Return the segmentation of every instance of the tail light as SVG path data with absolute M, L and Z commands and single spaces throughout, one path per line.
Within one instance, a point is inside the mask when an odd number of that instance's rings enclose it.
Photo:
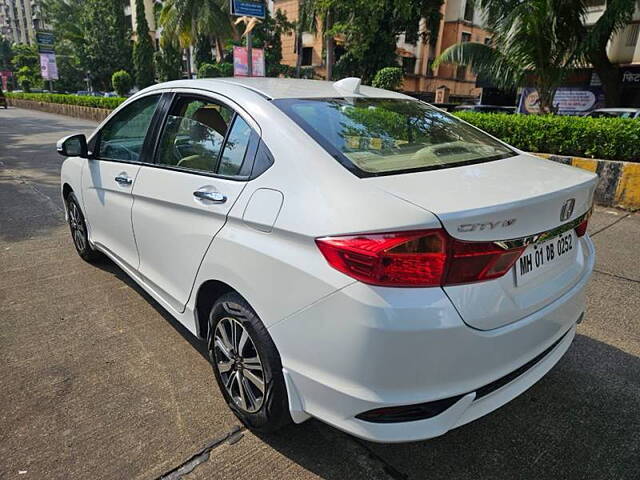
M 588 215 L 575 229 L 575 231 L 578 237 L 580 237 L 584 236 L 587 230 L 589 217 Z
M 344 273 L 365 283 L 374 285 L 402 287 L 418 287 L 439 286 L 482 281 L 500 277 L 510 270 L 526 247 L 506 250 L 492 242 L 465 242 L 454 239 L 441 229 L 416 231 L 356 235 L 350 236 L 319 238 L 316 242 L 320 250 L 331 266 Z

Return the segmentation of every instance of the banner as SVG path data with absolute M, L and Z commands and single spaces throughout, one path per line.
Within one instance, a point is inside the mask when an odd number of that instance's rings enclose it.
M 233 51 L 234 76 L 248 76 L 248 56 L 246 47 L 234 46 Z M 264 53 L 263 49 L 258 49 L 254 48 L 252 51 L 252 76 L 257 77 L 265 77 L 265 66 Z
M 40 53 L 40 59 L 41 75 L 43 79 L 48 80 L 58 80 L 58 72 L 57 67 L 56 58 L 55 54 L 51 53 Z
M 553 105 L 558 107 L 558 114 L 563 115 L 578 115 L 585 114 L 595 109 L 604 107 L 605 103 L 604 93 L 601 87 L 594 86 L 592 87 L 564 87 L 558 88 L 554 96 Z M 538 93 L 535 88 L 524 88 L 521 95 L 518 109 L 518 113 L 527 114 L 537 114 L 540 110 Z

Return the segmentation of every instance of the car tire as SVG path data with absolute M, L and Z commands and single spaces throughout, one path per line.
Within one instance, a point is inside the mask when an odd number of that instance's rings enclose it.
M 286 388 L 279 354 L 265 326 L 247 302 L 236 292 L 224 294 L 213 306 L 210 313 L 207 343 L 210 358 L 218 385 L 231 410 L 245 426 L 257 432 L 270 433 L 292 422 L 289 410 Z M 261 382 L 263 387 L 261 392 L 259 386 Z
M 88 239 L 88 233 L 86 222 L 78 201 L 74 193 L 72 191 L 66 198 L 68 224 L 71 232 L 72 240 L 77 251 L 81 258 L 90 263 L 98 261 L 103 256 L 91 246 Z

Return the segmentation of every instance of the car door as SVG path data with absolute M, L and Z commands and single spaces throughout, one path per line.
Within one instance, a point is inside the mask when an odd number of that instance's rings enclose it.
M 208 97 L 177 93 L 159 132 L 155 155 L 155 165 L 141 167 L 133 189 L 134 199 L 132 221 L 140 256 L 139 272 L 146 283 L 174 309 L 179 312 L 184 311 L 200 264 L 215 235 L 223 226 L 230 210 L 245 186 L 259 137 L 248 116 L 239 114 L 228 105 Z
M 131 222 L 131 210 L 133 202 L 132 192 L 139 170 L 147 155 L 145 142 L 150 125 L 160 98 L 160 93 L 143 97 L 129 104 L 116 113 L 100 130 L 97 134 L 91 159 L 89 159 L 82 179 L 84 208 L 87 214 L 92 242 L 132 268 L 137 269 L 139 259 Z

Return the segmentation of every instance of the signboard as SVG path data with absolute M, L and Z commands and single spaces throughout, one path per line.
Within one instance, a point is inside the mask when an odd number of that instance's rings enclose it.
M 58 80 L 58 72 L 57 67 L 56 58 L 55 54 L 51 53 L 40 53 L 40 59 L 41 75 L 43 79 L 48 80 Z
M 640 87 L 640 68 L 636 67 L 625 67 L 621 69 L 621 80 L 623 85 L 628 86 L 635 86 Z
M 40 31 L 36 33 L 36 41 L 38 48 L 39 53 L 55 53 L 55 37 L 53 33 L 49 32 Z
M 234 76 L 248 76 L 248 56 L 246 47 L 234 46 L 233 51 Z M 264 49 L 252 49 L 252 74 L 256 77 L 265 77 L 265 70 Z
M 230 10 L 232 16 L 243 16 L 256 17 L 261 19 L 265 19 L 266 9 L 264 0 L 230 0 Z
M 604 94 L 601 87 L 562 87 L 557 89 L 553 102 L 554 106 L 558 106 L 558 114 L 565 115 L 578 115 L 586 113 L 598 108 L 602 108 L 605 104 Z M 522 93 L 518 109 L 518 113 L 529 114 L 536 114 L 540 112 L 538 92 L 533 88 L 525 88 Z

